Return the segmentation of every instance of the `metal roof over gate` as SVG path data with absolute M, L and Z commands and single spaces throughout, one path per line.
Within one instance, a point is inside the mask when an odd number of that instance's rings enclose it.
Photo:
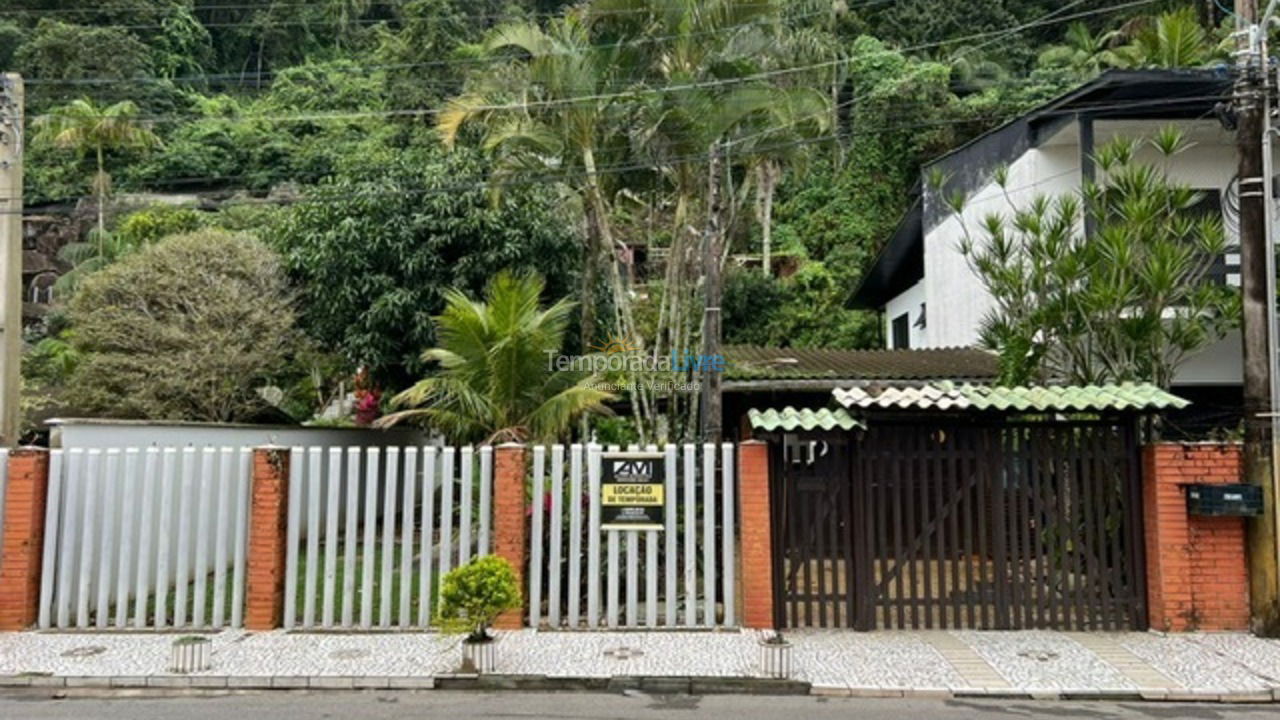
M 864 388 L 835 389 L 833 394 L 838 403 L 846 408 L 867 410 L 944 411 L 1090 412 L 1115 411 L 1136 412 L 1184 408 L 1191 403 L 1151 384 L 1135 383 L 1077 386 L 1020 386 L 1006 387 L 936 382 L 920 386 L 883 386 Z

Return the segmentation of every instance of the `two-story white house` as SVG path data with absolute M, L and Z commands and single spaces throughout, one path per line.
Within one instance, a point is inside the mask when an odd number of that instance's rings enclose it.
M 965 191 L 964 224 L 976 230 L 991 212 L 1007 212 L 1039 196 L 1079 192 L 1086 179 L 1094 176 L 1093 149 L 1115 137 L 1147 138 L 1172 123 L 1195 145 L 1165 163 L 1172 178 L 1204 192 L 1205 203 L 1224 213 L 1229 239 L 1236 234 L 1234 208 L 1236 159 L 1234 133 L 1224 128 L 1217 105 L 1230 97 L 1232 80 L 1227 70 L 1218 71 L 1114 70 L 924 165 L 921 177 L 932 177 L 940 170 L 948 180 L 946 192 Z M 882 312 L 886 347 L 899 349 L 972 346 L 979 342 L 980 326 L 993 302 L 960 250 L 963 223 L 928 182 L 920 182 L 911 208 L 883 247 L 850 301 L 855 306 Z M 1239 416 L 1241 376 L 1241 337 L 1237 331 L 1187 360 L 1175 380 L 1175 391 L 1193 401 L 1202 415 Z M 1239 254 L 1232 250 L 1217 266 L 1223 281 L 1238 284 Z M 996 167 L 1008 168 L 1003 189 L 991 179 Z M 1156 161 L 1156 150 L 1145 147 L 1151 161 Z

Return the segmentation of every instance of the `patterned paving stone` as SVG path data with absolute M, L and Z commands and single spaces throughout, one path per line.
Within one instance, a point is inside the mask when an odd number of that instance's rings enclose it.
M 1103 690 L 1133 690 L 1137 687 L 1120 672 L 1100 659 L 1078 643 L 1059 633 L 1046 631 L 992 632 L 958 631 L 953 634 L 961 639 L 1007 680 L 1011 686 L 1025 692 Z
M 808 681 L 815 685 L 873 689 L 943 689 L 968 687 L 962 677 L 922 635 L 917 633 L 853 633 L 845 631 L 798 631 L 785 634 L 795 645 L 793 659 L 797 679 Z
M 1277 685 L 1238 660 L 1231 652 L 1226 652 L 1225 648 L 1233 648 L 1235 653 L 1247 656 L 1256 654 L 1255 662 L 1264 662 L 1260 658 L 1272 652 L 1280 653 L 1280 646 L 1274 645 L 1274 641 L 1257 641 L 1265 644 L 1268 650 L 1260 650 L 1265 646 L 1238 640 L 1222 641 L 1216 648 L 1209 635 L 1166 635 L 1154 633 L 1130 633 L 1120 643 L 1131 652 L 1174 680 L 1190 689 L 1218 692 L 1249 692 L 1269 689 Z M 1247 636 L 1235 635 L 1242 639 Z

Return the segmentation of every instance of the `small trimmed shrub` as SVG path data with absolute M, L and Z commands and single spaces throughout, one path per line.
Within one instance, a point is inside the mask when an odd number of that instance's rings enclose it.
M 521 595 L 516 575 L 506 560 L 495 555 L 476 558 L 467 564 L 452 570 L 443 577 L 438 616 L 440 627 L 447 632 L 467 632 L 469 642 L 484 642 L 490 639 L 486 631 L 501 613 L 521 607 Z

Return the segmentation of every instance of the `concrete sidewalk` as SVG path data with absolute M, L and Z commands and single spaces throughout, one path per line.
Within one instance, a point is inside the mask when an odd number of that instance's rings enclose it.
M 169 647 L 176 634 L 140 633 L 36 632 L 0 634 L 0 686 L 79 687 L 310 688 L 429 688 L 442 686 L 614 688 L 641 687 L 767 691 L 781 686 L 750 681 L 759 675 L 759 633 L 753 631 L 593 632 L 551 632 L 527 630 L 500 634 L 497 674 L 479 679 L 457 675 L 459 637 L 427 633 L 303 633 L 226 631 L 212 636 L 212 671 L 187 676 L 168 673 Z M 933 631 L 868 633 L 807 631 L 786 634 L 794 645 L 794 679 L 809 684 L 814 694 L 886 697 L 950 697 L 1111 698 L 1253 702 L 1280 701 L 1280 642 L 1239 634 L 1078 633 Z

